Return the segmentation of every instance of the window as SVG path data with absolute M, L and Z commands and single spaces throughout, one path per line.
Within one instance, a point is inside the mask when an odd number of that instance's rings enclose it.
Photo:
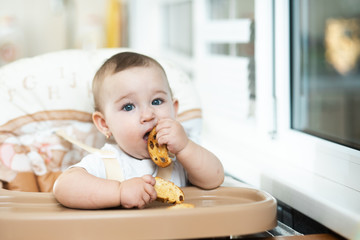
M 254 0 L 204 0 L 198 1 L 182 0 L 172 1 L 161 1 L 162 20 L 162 34 L 163 44 L 162 49 L 169 58 L 177 62 L 187 72 L 192 76 L 197 85 L 201 90 L 201 100 L 203 104 L 203 113 L 211 120 L 220 118 L 236 122 L 252 122 L 254 118 L 256 96 L 255 81 L 254 38 L 255 27 L 254 22 Z M 212 126 L 213 123 L 205 124 L 212 131 L 217 128 Z M 213 96 L 219 96 L 221 92 L 221 101 Z
M 168 3 L 164 3 L 163 8 L 163 32 L 164 30 L 163 41 L 164 47 L 171 50 L 185 55 L 189 57 L 193 57 L 193 32 L 192 28 L 193 24 L 192 15 L 192 1 L 180 1 L 178 2 Z
M 210 43 L 208 46 L 208 50 L 211 54 L 228 55 L 232 56 L 249 57 L 253 59 L 254 53 L 254 20 L 253 22 L 254 14 L 254 0 L 209 0 L 207 6 L 207 18 L 213 21 L 220 20 L 249 19 L 251 19 L 250 26 L 250 38 L 248 41 L 240 43 L 239 42 L 221 43 Z
M 320 0 L 314 1 L 305 0 L 301 1 L 291 1 L 291 47 L 292 51 L 291 62 L 291 84 L 292 88 L 291 95 L 291 127 L 297 130 L 360 150 L 360 18 L 360 9 L 355 7 L 360 3 L 356 0 L 346 0 L 342 1 L 332 0 Z

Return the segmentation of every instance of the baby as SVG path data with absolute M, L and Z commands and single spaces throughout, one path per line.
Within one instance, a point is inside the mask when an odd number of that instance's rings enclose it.
M 53 191 L 56 198 L 61 204 L 72 208 L 95 209 L 121 206 L 127 208 L 141 208 L 155 200 L 157 196 L 154 189 L 155 177 L 159 169 L 150 159 L 147 147 L 147 139 L 150 131 L 156 126 L 158 144 L 167 144 L 168 150 L 176 156 L 173 162 L 173 169 L 170 180 L 179 186 L 185 186 L 187 182 L 204 189 L 211 189 L 220 186 L 224 179 L 224 172 L 222 164 L 214 154 L 189 139 L 183 127 L 176 119 L 179 102 L 171 96 L 172 95 L 165 71 L 157 61 L 147 56 L 131 52 L 123 52 L 113 56 L 104 63 L 97 72 L 93 81 L 93 89 L 95 108 L 93 115 L 93 121 L 99 131 L 108 138 L 112 136 L 117 144 L 105 144 L 102 150 L 110 150 L 116 153 L 116 157 L 123 170 L 124 182 L 106 179 L 106 174 L 102 157 L 98 154 L 91 154 L 82 159 L 79 163 L 66 170 L 56 181 Z

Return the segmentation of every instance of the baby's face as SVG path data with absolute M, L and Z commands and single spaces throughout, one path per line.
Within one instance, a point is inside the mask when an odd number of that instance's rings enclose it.
M 105 120 L 111 132 L 120 148 L 128 154 L 139 159 L 149 158 L 147 147 L 147 137 L 152 128 L 155 127 L 159 119 L 168 118 L 176 118 L 176 106 L 171 96 L 170 90 L 164 73 L 156 66 L 152 65 L 148 67 L 135 67 L 117 73 L 106 78 L 101 90 Z

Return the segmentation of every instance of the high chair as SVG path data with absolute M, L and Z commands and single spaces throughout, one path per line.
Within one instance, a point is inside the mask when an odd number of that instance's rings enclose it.
M 67 136 L 95 149 L 102 147 L 106 140 L 104 136 L 98 132 L 92 122 L 91 115 L 93 108 L 91 85 L 95 72 L 106 59 L 119 52 L 130 49 L 77 50 L 66 50 L 20 60 L 0 68 L 0 104 L 2 111 L 0 115 L 0 239 L 19 239 L 32 237 L 39 239 L 63 239 L 67 236 L 90 239 L 141 238 L 163 239 L 178 238 L 198 238 L 249 234 L 269 230 L 276 226 L 276 200 L 265 192 L 247 186 L 237 187 L 222 187 L 209 191 L 191 187 L 183 188 L 186 199 L 195 205 L 195 209 L 168 210 L 165 204 L 155 203 L 142 210 L 137 209 L 127 210 L 120 208 L 92 211 L 69 209 L 62 206 L 54 198 L 51 192 L 55 180 L 65 169 L 79 161 L 88 151 L 66 140 L 58 134 L 59 130 Z M 194 139 L 200 139 L 201 132 L 201 106 L 196 90 L 187 76 L 170 62 L 152 55 L 164 67 L 175 98 L 179 100 L 178 120 L 181 121 L 188 134 Z

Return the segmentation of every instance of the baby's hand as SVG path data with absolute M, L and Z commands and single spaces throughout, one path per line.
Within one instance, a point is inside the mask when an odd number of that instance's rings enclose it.
M 158 122 L 158 123 L 156 127 L 156 133 L 157 131 L 156 138 L 157 140 L 160 145 L 166 144 L 169 151 L 175 155 L 185 148 L 189 140 L 184 129 L 181 124 L 177 121 L 172 119 L 163 119 Z
M 156 200 L 157 196 L 156 192 L 154 188 L 155 182 L 156 184 L 155 178 L 150 175 L 146 175 L 142 177 L 138 177 L 123 181 L 120 185 L 120 201 L 122 206 L 126 208 L 131 208 L 135 207 L 140 208 L 144 208 L 146 204 L 150 203 L 155 200 Z

